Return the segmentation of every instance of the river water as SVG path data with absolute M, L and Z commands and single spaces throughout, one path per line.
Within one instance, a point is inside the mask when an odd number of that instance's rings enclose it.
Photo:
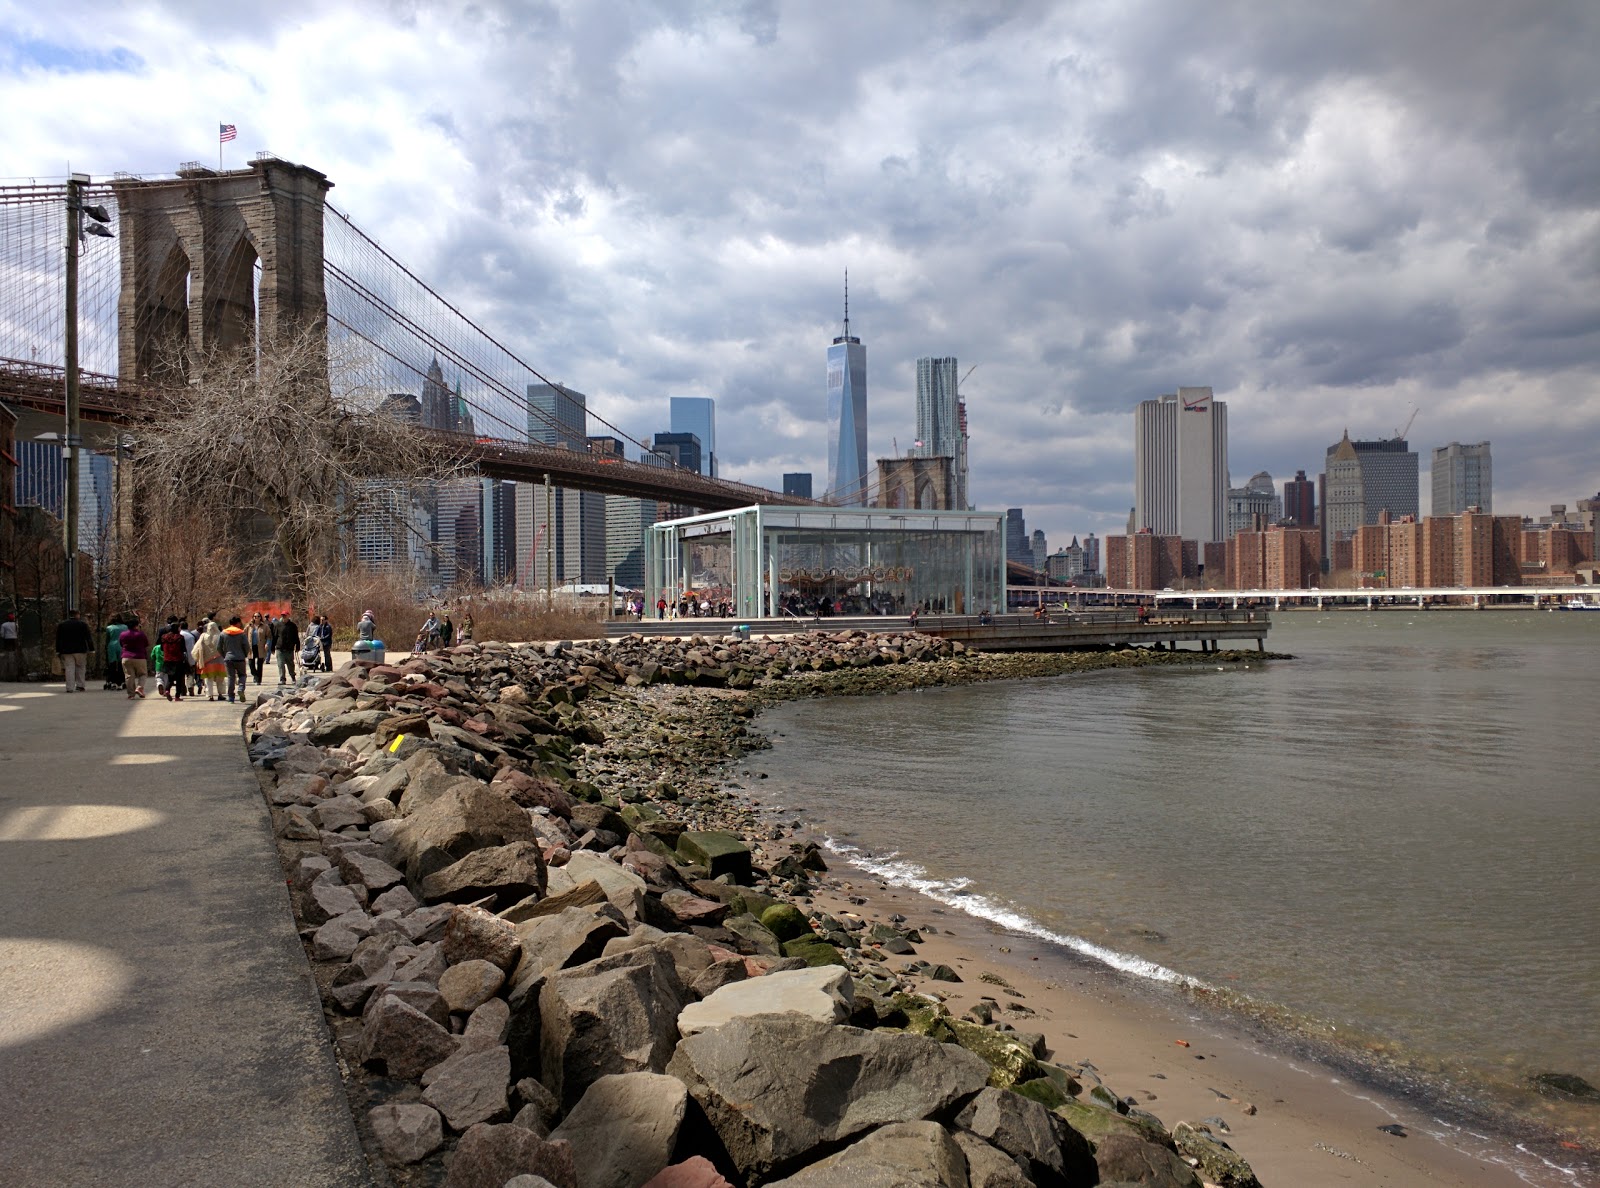
M 1499 1116 L 1552 1122 L 1591 1143 L 1600 1138 L 1600 1106 L 1574 1106 L 1533 1093 L 1526 1078 L 1544 1071 L 1574 1073 L 1600 1084 L 1600 613 L 1386 611 L 1278 614 L 1268 645 L 1294 662 L 1104 672 L 874 697 L 788 702 L 762 718 L 774 750 L 754 759 L 770 778 L 761 795 L 803 815 L 843 856 L 882 877 L 1150 980 L 1190 979 L 1239 994 L 1297 1029 Z

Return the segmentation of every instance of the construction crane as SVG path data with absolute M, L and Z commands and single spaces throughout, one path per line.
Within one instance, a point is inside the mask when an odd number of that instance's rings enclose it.
M 1402 429 L 1396 431 L 1394 435 L 1394 440 L 1402 440 L 1406 438 L 1420 410 L 1418 406 L 1414 406 L 1410 416 Z
M 961 386 L 977 367 L 977 364 L 973 364 L 960 379 L 956 385 L 956 391 L 958 398 Z

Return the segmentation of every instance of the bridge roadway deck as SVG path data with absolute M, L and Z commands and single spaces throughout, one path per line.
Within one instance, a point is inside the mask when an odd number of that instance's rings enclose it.
M 533 484 L 542 483 L 548 475 L 553 485 L 601 493 L 657 500 L 705 511 L 729 510 L 758 503 L 770 505 L 815 505 L 813 500 L 799 499 L 756 486 L 717 479 L 665 464 L 657 466 L 562 448 L 425 430 L 443 448 L 481 476 Z M 0 400 L 37 414 L 62 416 L 64 408 L 64 373 L 60 367 L 0 357 Z M 83 372 L 80 384 L 80 409 L 83 420 L 109 423 L 128 420 L 142 398 L 137 390 L 120 387 L 115 377 Z
M 132 701 L 95 681 L 88 692 L 67 694 L 58 684 L 0 684 L 0 1084 L 3 1088 L 0 1184 L 37 1188 L 186 1184 L 355 1188 L 372 1182 L 354 1126 L 306 956 L 296 932 L 266 806 L 240 740 L 239 706 L 193 699 Z
M 1217 651 L 1219 643 L 1253 645 L 1263 651 L 1271 620 L 1263 611 L 1160 612 L 1142 623 L 1135 612 L 1106 611 L 1087 613 L 1055 613 L 1038 620 L 1030 614 L 985 617 L 960 615 L 920 616 L 917 631 L 959 641 L 982 652 L 1051 651 L 1085 648 L 1197 644 L 1205 651 Z M 681 619 L 616 620 L 605 624 L 608 639 L 639 633 L 648 637 L 684 638 L 696 635 L 720 637 L 746 626 L 752 638 L 818 632 L 907 630 L 910 624 L 905 617 L 851 616 L 804 618 L 789 617 L 752 619 L 690 617 Z

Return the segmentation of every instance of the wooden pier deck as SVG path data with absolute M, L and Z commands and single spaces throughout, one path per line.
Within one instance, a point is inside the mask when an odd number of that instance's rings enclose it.
M 1000 616 L 922 616 L 917 629 L 961 642 L 978 650 L 998 652 L 1071 650 L 1081 648 L 1155 646 L 1171 649 L 1183 644 L 1196 644 L 1201 651 L 1213 652 L 1254 642 L 1257 651 L 1265 651 L 1265 640 L 1270 628 L 1270 616 L 1261 610 L 1194 610 L 1166 608 L 1142 620 L 1134 610 L 1111 610 L 1076 613 L 1056 612 L 1037 619 L 1031 613 Z
M 1194 610 L 1173 607 L 1154 612 L 1143 622 L 1134 610 L 1100 610 L 1082 613 L 1056 612 L 1039 619 L 1030 613 L 992 616 L 962 615 L 925 615 L 920 617 L 916 630 L 954 640 L 983 652 L 1053 651 L 1104 647 L 1197 645 L 1202 652 L 1253 644 L 1264 651 L 1271 618 L 1262 610 Z M 681 619 L 612 620 L 604 625 L 608 639 L 634 634 L 665 637 L 720 636 L 748 631 L 750 638 L 817 632 L 907 630 L 909 623 L 905 617 L 855 616 L 753 619 L 690 617 Z

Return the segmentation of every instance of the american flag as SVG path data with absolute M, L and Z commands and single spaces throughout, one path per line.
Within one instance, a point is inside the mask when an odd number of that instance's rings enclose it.
M 231 124 L 219 124 L 219 143 L 225 143 L 230 142 L 236 139 L 237 135 L 236 125 Z

